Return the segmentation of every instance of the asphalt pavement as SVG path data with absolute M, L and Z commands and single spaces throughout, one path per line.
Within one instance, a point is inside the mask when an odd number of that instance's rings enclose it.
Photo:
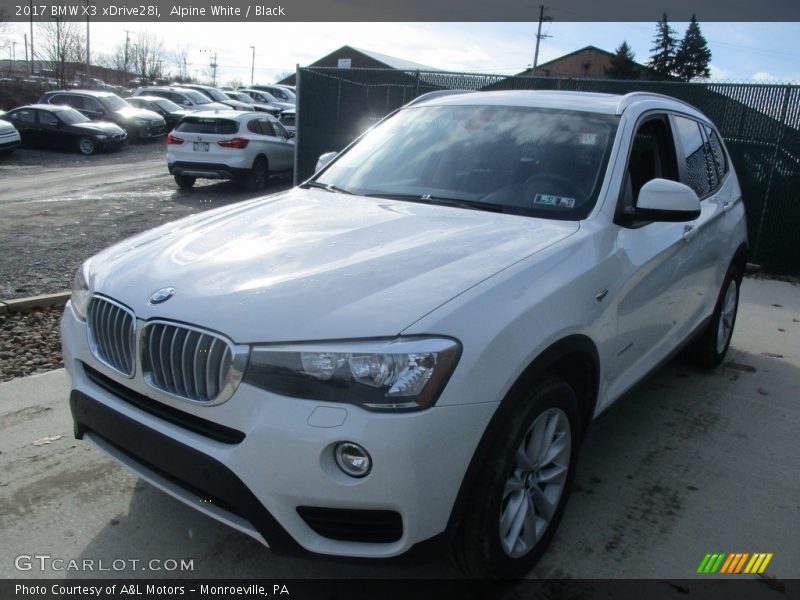
M 727 363 L 711 372 L 700 371 L 676 359 L 611 408 L 592 425 L 582 450 L 576 485 L 562 523 L 549 550 L 530 575 L 534 577 L 587 578 L 692 578 L 705 553 L 766 552 L 775 554 L 765 574 L 780 580 L 800 578 L 800 435 L 800 407 L 797 395 L 800 367 L 800 286 L 774 281 L 747 279 L 743 285 L 739 317 Z M 85 443 L 74 440 L 67 402 L 70 384 L 63 370 L 0 383 L 0 577 L 118 577 L 269 578 L 458 577 L 457 572 L 445 561 L 409 566 L 348 564 L 334 561 L 277 557 L 248 537 L 207 518 L 138 479 Z M 68 571 L 53 570 L 51 559 L 105 561 L 121 569 Z M 192 570 L 167 570 L 181 561 L 192 561 Z M 143 570 L 145 563 L 161 571 Z

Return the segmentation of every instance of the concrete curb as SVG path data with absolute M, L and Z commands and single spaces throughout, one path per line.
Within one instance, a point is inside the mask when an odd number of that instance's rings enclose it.
M 60 292 L 62 293 L 49 294 L 10 300 L 0 301 L 0 314 L 3 314 L 38 308 L 44 308 L 64 304 L 70 298 L 71 292 Z

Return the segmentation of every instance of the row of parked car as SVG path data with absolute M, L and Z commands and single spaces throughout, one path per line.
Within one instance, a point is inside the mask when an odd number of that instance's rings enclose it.
M 146 139 L 167 135 L 167 157 L 169 170 L 181 188 L 190 188 L 200 178 L 241 180 L 249 189 L 258 190 L 266 186 L 270 173 L 292 171 L 294 158 L 295 103 L 281 102 L 265 86 L 225 91 L 209 86 L 186 85 L 182 86 L 150 86 L 137 88 L 131 97 L 124 99 L 112 92 L 92 90 L 62 90 L 45 92 L 38 103 L 16 108 L 0 115 L 0 151 L 8 151 L 21 144 L 78 151 L 86 155 Z M 293 89 L 286 88 L 282 99 L 296 101 Z

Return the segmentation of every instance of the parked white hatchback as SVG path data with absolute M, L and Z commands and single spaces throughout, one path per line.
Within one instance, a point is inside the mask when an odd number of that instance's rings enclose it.
M 281 552 L 383 558 L 449 549 L 467 574 L 514 577 L 526 573 L 548 544 L 564 511 L 582 439 L 592 419 L 686 344 L 700 365 L 719 365 L 730 344 L 746 250 L 745 215 L 737 178 L 717 130 L 700 111 L 674 99 L 640 92 L 623 96 L 552 92 L 488 92 L 425 96 L 388 117 L 297 189 L 170 223 L 103 251 L 77 270 L 72 299 L 61 322 L 65 364 L 72 378 L 71 406 L 77 437 L 88 440 L 164 491 Z M 177 132 L 189 146 L 235 133 Z
M 186 189 L 191 188 L 198 178 L 219 179 L 239 179 L 251 190 L 259 190 L 266 187 L 270 173 L 291 171 L 294 166 L 294 134 L 289 132 L 273 117 L 264 113 L 236 111 L 198 112 L 185 116 L 167 138 L 167 156 L 168 168 L 179 187 Z

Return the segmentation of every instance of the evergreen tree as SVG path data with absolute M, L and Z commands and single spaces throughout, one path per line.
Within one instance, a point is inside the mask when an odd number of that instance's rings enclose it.
M 610 67 L 605 70 L 606 76 L 612 79 L 628 80 L 633 79 L 638 79 L 639 74 L 634 61 L 635 54 L 625 40 L 615 50 L 614 56 L 610 58 Z
M 657 79 L 668 79 L 673 72 L 675 63 L 675 57 L 678 45 L 674 30 L 669 25 L 666 14 L 662 14 L 662 18 L 657 24 L 657 30 L 656 35 L 653 40 L 654 46 L 651 50 L 651 57 L 648 64 L 654 71 Z
M 687 82 L 695 78 L 708 78 L 710 74 L 709 64 L 711 59 L 711 52 L 697 22 L 694 13 L 676 54 L 674 71 L 681 79 Z

